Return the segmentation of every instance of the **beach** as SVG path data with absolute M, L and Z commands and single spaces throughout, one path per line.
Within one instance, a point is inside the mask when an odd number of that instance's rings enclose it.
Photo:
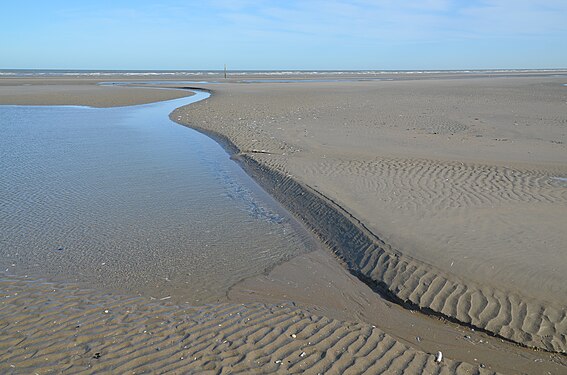
M 565 231 L 567 212 L 567 144 L 567 78 L 517 73 L 494 77 L 433 74 L 429 77 L 389 80 L 390 76 L 332 82 L 229 82 L 221 84 L 161 84 L 159 89 L 95 85 L 97 78 L 0 79 L 0 104 L 119 106 L 178 98 L 191 92 L 164 88 L 199 88 L 212 92 L 211 98 L 175 110 L 169 118 L 207 134 L 221 144 L 250 175 L 320 241 L 322 248 L 296 257 L 266 272 L 233 285 L 224 303 L 199 307 L 89 290 L 66 284 L 27 280 L 21 275 L 5 275 L 2 281 L 3 371 L 24 372 L 39 367 L 69 371 L 171 371 L 253 372 L 402 373 L 560 373 L 567 368 L 567 339 Z M 49 331 L 58 332 L 56 345 L 47 338 Z M 38 319 L 47 311 L 55 311 L 48 320 Z M 85 312 L 89 323 L 76 323 Z M 438 350 L 445 356 L 440 363 L 435 360 Z
M 315 226 L 353 272 L 359 272 L 404 302 L 439 313 L 528 346 L 561 352 L 565 350 L 565 270 L 567 266 L 564 254 L 567 192 L 563 179 L 567 174 L 564 158 L 566 151 L 565 113 L 567 93 L 560 80 L 535 78 L 456 79 L 389 82 L 230 85 L 216 87 L 211 100 L 173 113 L 172 119 L 224 134 L 238 146 L 244 162 L 257 169 L 265 166 L 289 183 L 268 188 L 289 196 L 284 190 L 302 191 L 301 202 L 294 213 L 306 216 L 307 221 L 319 221 Z M 330 225 L 341 221 L 343 233 Z M 310 202 L 314 211 L 303 209 Z

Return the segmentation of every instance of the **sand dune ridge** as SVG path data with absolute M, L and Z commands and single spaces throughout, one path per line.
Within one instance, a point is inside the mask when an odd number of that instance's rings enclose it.
M 344 209 L 320 193 L 272 169 L 249 155 L 242 159 L 245 166 L 266 189 L 284 203 L 289 210 L 301 218 L 346 265 L 354 274 L 358 273 L 376 283 L 376 287 L 385 289 L 401 300 L 471 325 L 524 345 L 559 352 L 565 352 L 567 345 L 567 314 L 564 308 L 529 300 L 523 297 L 461 280 L 457 277 L 433 266 L 404 255 L 378 238 L 359 221 Z

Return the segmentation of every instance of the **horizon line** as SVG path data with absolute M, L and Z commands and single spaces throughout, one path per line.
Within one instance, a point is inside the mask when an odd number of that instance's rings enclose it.
M 226 69 L 229 72 L 296 72 L 407 72 L 422 71 L 426 72 L 481 71 L 556 71 L 567 70 L 567 66 L 565 67 L 520 68 L 519 67 L 495 68 L 464 68 L 442 69 L 429 68 L 425 69 L 382 69 L 378 68 L 358 69 L 297 69 L 291 68 L 269 69 Z M 43 71 L 66 72 L 223 72 L 225 69 L 188 69 L 183 68 L 175 69 L 124 69 L 102 68 L 91 69 L 87 68 L 0 68 L 0 71 Z

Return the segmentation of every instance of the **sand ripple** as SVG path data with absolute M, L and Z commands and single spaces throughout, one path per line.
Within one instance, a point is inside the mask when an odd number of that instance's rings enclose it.
M 435 210 L 483 205 L 491 205 L 512 202 L 530 202 L 560 204 L 567 202 L 567 189 L 558 188 L 549 174 L 538 170 L 525 170 L 500 166 L 447 161 L 435 161 L 423 159 L 389 159 L 383 158 L 370 161 L 354 160 L 336 160 L 319 162 L 316 167 L 305 171 L 310 174 L 316 173 L 328 176 L 347 176 L 361 181 L 352 181 L 355 186 L 363 185 L 369 191 L 380 192 L 380 199 L 400 201 L 397 208 L 407 210 L 415 209 L 419 206 Z
M 349 84 L 219 85 L 209 100 L 173 112 L 172 119 L 209 132 L 241 159 L 264 187 L 308 225 L 357 276 L 401 304 L 446 317 L 527 346 L 560 352 L 567 351 L 566 283 L 564 245 L 567 240 L 564 228 L 567 191 L 558 177 L 567 177 L 564 160 L 565 142 L 565 91 L 553 80 L 535 79 L 507 80 L 461 79 Z
M 289 209 L 304 220 L 313 230 L 345 263 L 350 270 L 379 291 L 398 301 L 434 314 L 438 314 L 493 333 L 499 336 L 524 345 L 565 353 L 567 346 L 567 312 L 562 305 L 526 297 L 522 295 L 475 282 L 404 254 L 379 238 L 362 223 L 334 201 L 313 188 L 304 185 L 266 166 L 272 163 L 268 157 L 261 164 L 251 157 L 245 157 L 244 162 L 264 187 L 284 202 Z M 548 185 L 543 177 L 526 177 L 534 184 Z M 539 199 L 553 199 L 555 193 L 550 193 Z M 493 195 L 499 194 L 495 188 Z
M 246 305 L 224 304 L 195 308 L 183 307 L 162 303 L 149 303 L 140 298 L 103 295 L 70 286 L 3 278 L 0 282 L 2 292 L 0 296 L 0 373 L 90 373 L 101 372 L 126 373 L 304 373 L 355 374 L 363 373 L 492 374 L 490 370 L 446 359 L 439 363 L 435 362 L 434 355 L 417 351 L 399 342 L 375 327 L 361 323 L 352 323 L 311 315 L 289 304 L 277 305 L 255 304 Z

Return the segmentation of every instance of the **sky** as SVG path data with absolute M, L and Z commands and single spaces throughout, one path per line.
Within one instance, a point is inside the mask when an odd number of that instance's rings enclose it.
M 65 0 L 32 1 L 3 1 L 0 14 L 0 69 L 58 69 L 201 70 L 222 69 L 226 63 L 229 70 L 388 70 L 457 69 L 522 69 L 567 68 L 567 0 L 348 0 L 304 1 L 243 0 L 157 1 L 137 0 L 89 1 Z

